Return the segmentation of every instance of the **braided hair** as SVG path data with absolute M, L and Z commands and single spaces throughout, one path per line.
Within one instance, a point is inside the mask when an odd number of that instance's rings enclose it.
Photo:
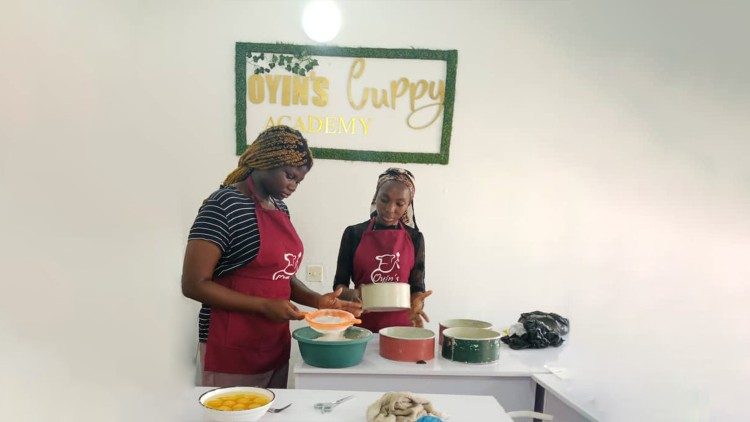
M 260 133 L 253 143 L 249 145 L 243 154 L 239 157 L 238 167 L 227 176 L 222 186 L 227 186 L 245 179 L 252 170 L 268 170 L 285 166 L 298 167 L 306 165 L 309 171 L 313 164 L 313 157 L 306 140 L 299 131 L 284 125 L 278 125 L 269 128 Z

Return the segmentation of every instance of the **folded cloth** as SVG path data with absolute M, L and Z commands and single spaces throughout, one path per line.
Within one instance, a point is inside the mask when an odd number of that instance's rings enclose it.
M 367 422 L 416 422 L 420 417 L 428 415 L 443 418 L 447 417 L 435 409 L 429 401 L 410 392 L 390 392 L 384 394 L 380 399 L 370 405 L 366 411 Z

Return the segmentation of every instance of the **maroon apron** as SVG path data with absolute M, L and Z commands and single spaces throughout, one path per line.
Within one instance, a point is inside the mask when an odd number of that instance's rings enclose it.
M 203 370 L 217 372 L 239 374 L 255 374 L 267 372 L 283 365 L 289 360 L 291 345 L 289 321 L 273 321 L 258 313 L 246 313 L 212 308 Z M 291 286 L 290 279 L 296 272 L 302 259 L 303 245 L 288 216 L 283 210 L 264 210 L 254 192 L 252 183 L 247 182 L 256 205 L 255 210 L 261 243 L 256 258 L 248 264 L 214 281 L 224 286 L 247 295 L 271 299 L 291 300 Z
M 395 282 L 408 283 L 410 274 L 415 262 L 414 246 L 410 236 L 400 221 L 398 229 L 382 230 L 372 230 L 376 219 L 372 218 L 358 245 L 354 255 L 353 276 L 355 287 L 365 284 L 381 282 Z M 409 309 L 400 311 L 380 312 L 371 312 L 363 313 L 360 319 L 364 322 L 360 326 L 377 333 L 381 328 L 393 326 L 412 326 Z

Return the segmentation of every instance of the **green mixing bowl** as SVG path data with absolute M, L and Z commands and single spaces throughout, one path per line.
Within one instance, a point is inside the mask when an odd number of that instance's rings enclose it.
M 333 341 L 319 339 L 322 335 L 309 327 L 301 327 L 292 333 L 294 339 L 298 341 L 299 348 L 304 362 L 312 366 L 326 368 L 342 368 L 354 366 L 361 362 L 368 342 L 372 337 L 372 332 L 366 329 L 358 327 L 349 327 L 344 333 L 344 339 Z

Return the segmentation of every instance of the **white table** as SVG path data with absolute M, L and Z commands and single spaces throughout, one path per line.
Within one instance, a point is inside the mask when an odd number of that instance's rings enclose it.
M 581 391 L 576 389 L 572 380 L 562 379 L 555 375 L 549 373 L 547 374 L 535 374 L 531 377 L 540 387 L 544 389 L 543 402 L 538 410 L 555 415 L 555 420 L 570 422 L 586 422 L 599 420 L 600 416 L 595 406 L 593 397 L 588 396 Z
M 371 390 L 382 391 L 416 391 L 428 393 L 480 395 L 493 395 L 506 410 L 530 410 L 534 408 L 536 385 L 531 378 L 532 374 L 549 372 L 543 365 L 556 362 L 561 353 L 566 353 L 566 344 L 560 347 L 535 350 L 513 350 L 503 344 L 500 353 L 499 361 L 492 364 L 467 364 L 450 361 L 440 357 L 440 346 L 436 344 L 435 358 L 424 364 L 391 361 L 379 356 L 379 337 L 376 333 L 368 345 L 362 362 L 354 367 L 337 369 L 316 368 L 300 361 L 293 366 L 296 387 L 304 389 L 333 389 L 357 391 Z
M 286 389 L 272 389 L 276 394 L 276 400 L 273 406 L 280 407 L 293 402 L 291 407 L 277 414 L 268 413 L 261 418 L 261 422 L 355 422 L 364 422 L 367 407 L 381 397 L 383 393 L 379 392 Z M 505 411 L 495 399 L 489 396 L 428 394 L 419 394 L 431 401 L 437 410 L 448 414 L 452 421 L 486 421 L 511 422 Z M 180 421 L 185 422 L 206 422 L 203 409 L 198 402 L 198 397 L 205 392 L 213 389 L 208 387 L 196 387 L 184 399 L 183 412 Z M 353 394 L 354 398 L 343 403 L 335 408 L 332 413 L 322 414 L 313 408 L 314 403 L 332 401 Z

